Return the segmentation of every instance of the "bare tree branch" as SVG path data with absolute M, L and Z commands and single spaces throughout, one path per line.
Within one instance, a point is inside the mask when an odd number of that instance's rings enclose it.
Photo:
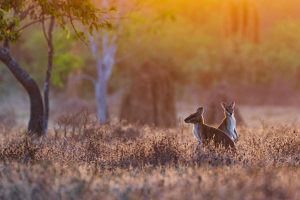
M 46 32 L 45 23 L 45 19 L 43 19 L 42 22 L 42 30 L 45 38 L 47 42 L 48 44 L 49 42 L 49 38 Z
M 88 43 L 84 40 L 83 40 L 81 36 L 77 30 L 73 22 L 73 20 L 69 12 L 69 19 L 72 27 L 78 39 L 79 38 L 87 47 L 88 45 Z
M 42 22 L 44 20 L 50 19 L 50 17 L 46 17 L 48 18 L 35 20 L 21 27 L 21 28 L 15 31 L 19 32 L 29 27 L 30 26 L 34 25 L 34 24 Z

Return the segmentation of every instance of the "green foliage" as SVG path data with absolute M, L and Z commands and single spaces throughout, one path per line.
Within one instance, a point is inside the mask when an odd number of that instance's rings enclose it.
M 64 31 L 60 30 L 56 30 L 54 36 L 54 48 L 55 50 L 52 77 L 52 82 L 54 86 L 62 87 L 67 77 L 72 70 L 77 69 L 83 66 L 84 60 L 87 58 L 83 55 L 78 55 L 79 53 L 75 50 L 79 48 L 77 43 L 76 36 L 67 36 Z M 22 43 L 17 46 L 18 50 L 17 54 L 21 54 L 23 57 L 18 58 L 23 66 L 30 72 L 37 81 L 41 84 L 43 83 L 46 69 L 47 61 L 47 46 L 43 34 L 35 29 L 26 32 L 21 39 Z
M 43 0 L 0 0 L 0 42 L 14 42 L 19 41 L 13 49 L 15 56 L 20 62 L 33 76 L 41 84 L 44 80 L 45 68 L 47 65 L 47 44 L 40 25 L 47 22 L 51 17 L 55 17 L 56 24 L 65 32 L 65 35 L 60 32 L 54 39 L 54 45 L 55 51 L 53 77 L 54 85 L 59 86 L 63 86 L 63 82 L 68 74 L 75 68 L 80 68 L 83 64 L 83 58 L 80 58 L 73 50 L 75 44 L 75 38 L 71 34 L 75 33 L 76 37 L 83 40 L 85 35 L 83 31 L 87 32 L 91 34 L 100 28 L 108 26 L 108 21 L 100 23 L 99 17 L 105 12 L 100 12 L 90 0 L 57 0 L 53 1 Z M 39 31 L 35 27 L 32 29 L 27 29 L 35 24 L 39 25 Z
M 218 0 L 191 1 L 177 0 L 167 0 L 161 1 L 151 0 L 141 2 L 141 6 L 127 14 L 121 21 L 123 29 L 118 38 L 118 49 L 116 67 L 110 84 L 113 91 L 124 87 L 124 83 L 129 83 L 133 71 L 147 61 L 154 59 L 166 65 L 178 74 L 174 80 L 181 84 L 195 82 L 205 87 L 216 84 L 222 79 L 237 83 L 264 85 L 269 85 L 276 77 L 289 78 L 294 77 L 295 71 L 300 71 L 300 62 L 298 58 L 298 52 L 300 52 L 300 25 L 299 20 L 293 20 L 289 19 L 278 21 L 274 24 L 274 16 L 278 14 L 279 16 L 288 14 L 288 10 L 282 11 L 268 0 L 267 3 L 258 3 L 258 11 L 262 10 L 260 4 L 265 5 L 269 3 L 270 9 L 261 14 L 261 23 L 266 25 L 261 31 L 261 40 L 259 44 L 252 43 L 247 40 L 240 41 L 236 40 L 229 41 L 223 37 L 225 23 L 223 17 L 222 8 L 223 4 Z M 90 1 L 68 0 L 50 1 L 44 0 L 8 1 L 0 0 L 1 4 L 0 17 L 0 37 L 8 37 L 6 27 L 11 23 L 15 23 L 20 28 L 27 22 L 36 19 L 41 10 L 37 9 L 24 20 L 16 20 L 11 17 L 13 2 L 24 2 L 19 5 L 17 10 L 24 11 L 33 2 L 38 2 L 45 13 L 45 17 L 53 14 L 64 31 L 55 37 L 55 59 L 53 75 L 54 85 L 60 86 L 71 71 L 79 68 L 90 76 L 95 74 L 95 65 L 87 48 L 75 41 L 72 35 L 74 32 L 67 13 L 76 16 L 76 21 L 86 23 L 91 32 L 99 28 L 109 28 L 112 34 L 116 33 L 115 24 L 105 21 L 97 25 L 93 25 L 94 17 L 100 15 L 96 8 L 90 8 Z M 22 64 L 42 83 L 45 71 L 41 69 L 46 65 L 46 45 L 41 32 L 35 29 L 30 29 L 30 33 L 21 31 L 16 35 L 12 35 L 10 40 L 20 39 L 17 46 Z M 114 12 L 120 8 L 113 6 L 108 9 L 108 12 Z M 77 36 L 82 39 L 83 35 L 82 30 L 77 30 Z M 80 12 L 85 9 L 96 14 L 90 14 Z M 248 26 L 247 30 L 251 30 L 250 23 L 246 23 Z M 79 54 L 76 49 L 84 49 Z M 77 22 L 75 22 L 76 27 L 80 27 Z M 248 17 L 254 18 L 253 13 Z M 58 3 L 63 5 L 57 8 Z M 250 5 L 247 12 L 251 11 Z M 291 7 L 289 2 L 287 8 Z
M 66 36 L 63 32 L 58 32 L 55 36 L 54 45 L 55 47 L 54 64 L 52 79 L 53 84 L 60 87 L 64 86 L 64 83 L 66 79 L 70 72 L 83 66 L 85 57 L 80 55 L 74 51 L 78 48 L 80 48 L 76 42 L 76 40 L 75 36 L 71 37 Z
M 67 76 L 73 69 L 76 69 L 81 67 L 83 62 L 82 61 L 81 59 L 71 54 L 66 53 L 66 54 L 61 55 L 56 57 L 55 60 L 55 67 L 53 71 L 53 74 L 52 83 L 57 86 L 62 87 Z
M 123 24 L 126 28 L 120 40 L 119 47 L 119 57 L 122 59 L 115 71 L 114 82 L 120 82 L 120 79 L 126 79 L 132 74 L 131 71 L 142 66 L 146 62 L 150 60 L 154 60 L 168 67 L 174 78 L 175 82 L 182 84 L 194 79 L 194 76 L 203 68 L 210 68 L 209 61 L 210 57 L 209 55 L 211 47 L 219 42 L 217 35 L 212 32 L 216 32 L 218 28 L 217 20 L 213 17 L 209 17 L 213 13 L 203 10 L 199 11 L 199 20 L 206 18 L 207 23 L 200 26 L 194 21 L 180 14 L 175 10 L 167 7 L 152 12 L 148 11 L 143 11 L 131 13 L 127 21 Z
M 22 33 L 29 25 L 42 22 L 48 19 L 52 16 L 54 16 L 57 22 L 62 28 L 66 30 L 69 24 L 76 33 L 78 37 L 82 39 L 84 35 L 83 36 L 82 32 L 77 30 L 74 23 L 78 21 L 86 27 L 87 27 L 90 33 L 96 30 L 103 26 L 99 21 L 99 17 L 100 13 L 98 9 L 94 6 L 90 0 L 81 1 L 79 0 L 57 0 L 53 1 L 43 0 L 0 0 L 0 41 L 6 40 L 7 41 L 16 41 Z M 25 21 L 28 24 L 21 23 Z
M 253 39 L 257 32 L 262 31 L 261 39 L 259 43 L 253 43 L 252 40 L 242 40 L 238 37 L 234 37 L 230 40 L 223 37 L 223 30 L 225 25 L 222 13 L 218 16 L 215 12 L 221 12 L 222 6 L 219 1 L 209 0 L 197 3 L 178 0 L 176 2 L 172 1 L 155 2 L 155 5 L 152 5 L 139 12 L 131 13 L 129 20 L 125 22 L 125 33 L 120 40 L 120 45 L 118 57 L 122 59 L 115 71 L 113 78 L 113 83 L 119 83 L 121 87 L 120 79 L 129 79 L 132 69 L 142 66 L 145 61 L 153 59 L 164 60 L 170 60 L 169 66 L 175 69 L 181 75 L 174 80 L 183 84 L 182 80 L 190 83 L 195 82 L 204 87 L 209 87 L 223 80 L 238 84 L 250 84 L 254 85 L 267 86 L 280 77 L 289 81 L 294 81 L 295 71 L 300 71 L 300 62 L 298 58 L 298 53 L 300 50 L 300 25 L 299 20 L 295 20 L 288 19 L 279 21 L 275 24 L 270 24 L 262 30 L 253 30 L 248 23 L 247 31 L 254 31 L 255 35 L 249 35 Z M 252 21 L 258 20 L 264 20 L 257 18 L 259 8 L 250 8 Z M 266 23 L 273 20 L 271 16 L 267 16 L 267 14 L 259 13 L 265 17 L 264 21 L 255 23 Z M 175 20 L 164 20 L 164 16 L 173 15 Z M 176 62 L 176 66 L 171 64 Z M 253 22 L 251 26 L 255 27 Z
M 5 14 L 5 10 L 2 10 L 0 7 L 0 41 L 4 41 L 2 40 L 6 39 L 10 41 L 16 41 L 19 36 L 19 34 L 18 32 L 10 31 L 10 28 L 11 24 L 19 25 L 20 21 L 19 18 L 15 17 L 8 18 Z

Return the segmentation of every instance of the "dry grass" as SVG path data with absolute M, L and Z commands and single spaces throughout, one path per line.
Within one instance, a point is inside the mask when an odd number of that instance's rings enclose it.
M 173 129 L 159 129 L 148 127 L 141 127 L 122 124 L 99 127 L 93 120 L 73 129 L 67 129 L 66 136 L 64 127 L 58 128 L 46 138 L 34 142 L 27 146 L 21 131 L 12 131 L 8 133 L 2 133 L 0 164 L 0 199 L 143 199 L 284 199 L 297 199 L 300 195 L 300 167 L 300 126 L 269 126 L 264 124 L 262 128 L 244 128 L 239 130 L 241 138 L 238 144 L 236 153 L 228 152 L 223 149 L 216 149 L 208 147 L 198 147 L 191 133 L 191 127 L 180 127 Z

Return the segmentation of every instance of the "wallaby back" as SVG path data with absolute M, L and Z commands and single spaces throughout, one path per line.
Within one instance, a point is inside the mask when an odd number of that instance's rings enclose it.
M 224 132 L 213 127 L 209 126 L 205 124 L 203 124 L 203 134 L 202 132 L 203 137 L 203 141 L 204 143 L 208 143 L 211 141 L 213 141 L 216 146 L 222 145 L 223 146 L 226 148 L 232 147 L 231 148 L 235 149 L 235 145 L 231 138 Z
M 228 135 L 229 135 L 229 133 L 227 129 L 227 121 L 226 120 L 228 119 L 224 118 L 218 128 L 220 130 L 224 132 Z

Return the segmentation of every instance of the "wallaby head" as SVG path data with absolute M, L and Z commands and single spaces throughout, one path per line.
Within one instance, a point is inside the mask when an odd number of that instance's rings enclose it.
M 184 123 L 190 123 L 194 124 L 199 123 L 203 123 L 203 115 L 204 109 L 203 107 L 199 107 L 196 112 L 187 117 L 184 121 L 186 122 Z
M 235 102 L 233 100 L 233 102 L 228 104 L 223 102 L 222 101 L 221 105 L 224 110 L 224 113 L 227 115 L 232 116 L 234 113 Z

